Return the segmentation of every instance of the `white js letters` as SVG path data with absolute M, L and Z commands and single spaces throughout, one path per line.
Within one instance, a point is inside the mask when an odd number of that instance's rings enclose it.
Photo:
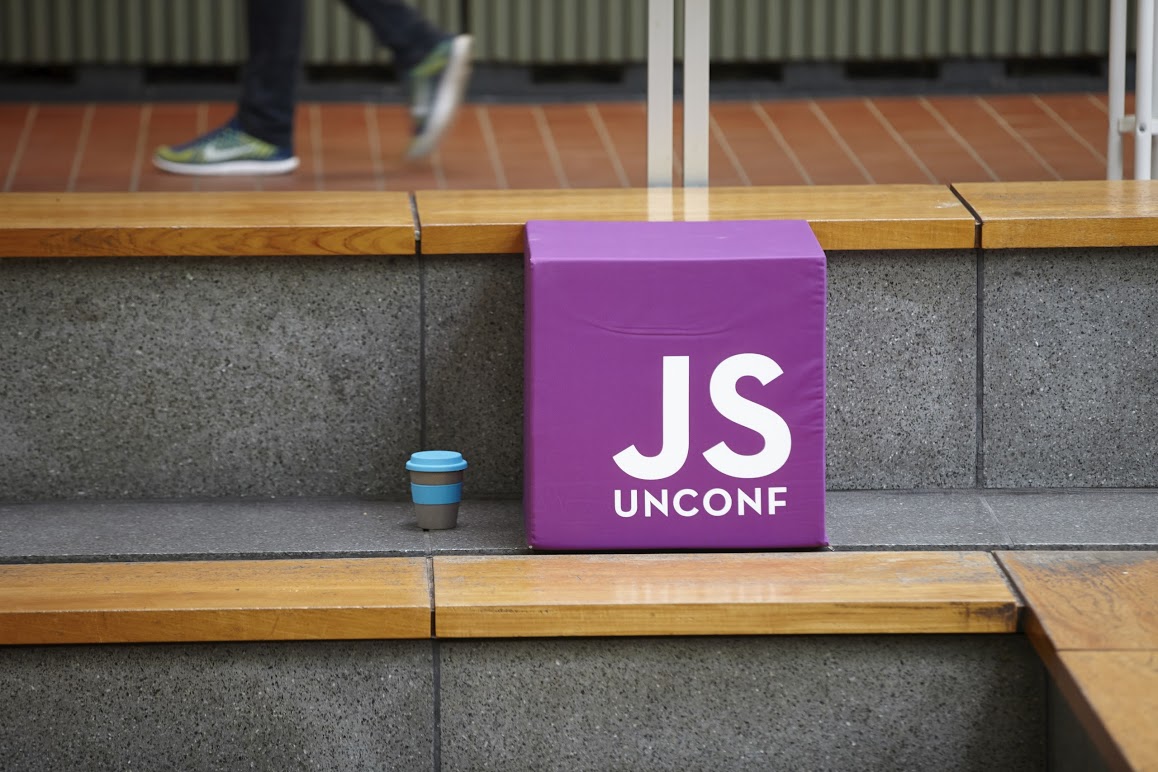
M 768 408 L 741 397 L 735 388 L 741 378 L 752 376 L 765 386 L 784 372 L 775 361 L 761 354 L 746 353 L 731 356 L 717 366 L 710 380 L 710 396 L 713 405 L 720 415 L 732 422 L 755 431 L 763 437 L 765 447 L 754 455 L 738 454 L 721 441 L 702 454 L 719 473 L 735 478 L 752 479 L 765 477 L 777 471 L 786 463 L 791 451 L 791 432 L 782 417 Z M 612 457 L 621 470 L 634 478 L 644 480 L 661 480 L 676 474 L 685 464 L 690 448 L 690 358 L 686 356 L 667 356 L 663 358 L 662 441 L 660 452 L 654 456 L 644 456 L 634 444 Z

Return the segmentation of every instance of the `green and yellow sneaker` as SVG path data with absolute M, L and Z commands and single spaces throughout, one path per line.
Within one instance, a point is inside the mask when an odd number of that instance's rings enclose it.
M 167 172 L 189 175 L 270 175 L 292 172 L 299 164 L 299 159 L 292 152 L 256 138 L 242 131 L 235 118 L 225 125 L 182 145 L 159 147 L 152 160 L 155 166 Z
M 443 42 L 409 73 L 411 96 L 411 115 L 414 122 L 414 134 L 406 154 L 409 159 L 421 158 L 433 151 L 451 123 L 463 98 L 470 75 L 472 40 L 471 35 L 458 35 Z

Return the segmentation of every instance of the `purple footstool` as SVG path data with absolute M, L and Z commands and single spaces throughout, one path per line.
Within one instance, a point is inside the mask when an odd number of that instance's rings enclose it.
M 602 223 L 529 222 L 526 229 L 525 525 L 531 547 L 547 550 L 733 549 L 806 548 L 824 546 L 826 259 L 807 222 L 791 221 Z

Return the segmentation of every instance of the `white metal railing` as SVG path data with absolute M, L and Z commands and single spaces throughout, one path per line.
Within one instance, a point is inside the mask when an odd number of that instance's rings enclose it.
M 648 15 L 647 171 L 649 187 L 671 187 L 673 182 L 673 148 L 674 54 L 675 0 L 649 0 Z M 709 122 L 710 0 L 684 0 L 683 127 L 683 183 L 685 187 L 706 187 L 708 183 L 710 137 Z
M 1158 178 L 1158 154 L 1155 150 L 1155 141 L 1158 136 L 1155 127 L 1156 86 L 1158 82 L 1158 59 L 1155 55 L 1155 41 L 1158 36 L 1158 19 L 1155 14 L 1155 0 L 1137 0 L 1135 68 L 1135 107 L 1133 115 L 1126 115 L 1125 104 L 1128 0 L 1111 0 L 1110 22 L 1108 120 L 1107 179 L 1122 180 L 1124 171 L 1123 134 L 1133 134 L 1135 151 L 1134 178 L 1144 180 Z

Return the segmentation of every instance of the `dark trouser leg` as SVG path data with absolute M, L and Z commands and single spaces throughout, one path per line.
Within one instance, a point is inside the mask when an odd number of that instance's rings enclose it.
M 435 27 L 412 6 L 403 0 L 344 0 L 347 6 L 370 26 L 379 42 L 394 54 L 396 68 L 400 74 L 410 70 L 425 58 L 438 43 L 447 38 L 448 34 Z
M 305 0 L 247 0 L 248 58 L 243 72 L 242 92 L 237 115 L 243 131 L 280 147 L 293 148 L 293 124 L 297 85 L 302 57 L 302 43 Z

